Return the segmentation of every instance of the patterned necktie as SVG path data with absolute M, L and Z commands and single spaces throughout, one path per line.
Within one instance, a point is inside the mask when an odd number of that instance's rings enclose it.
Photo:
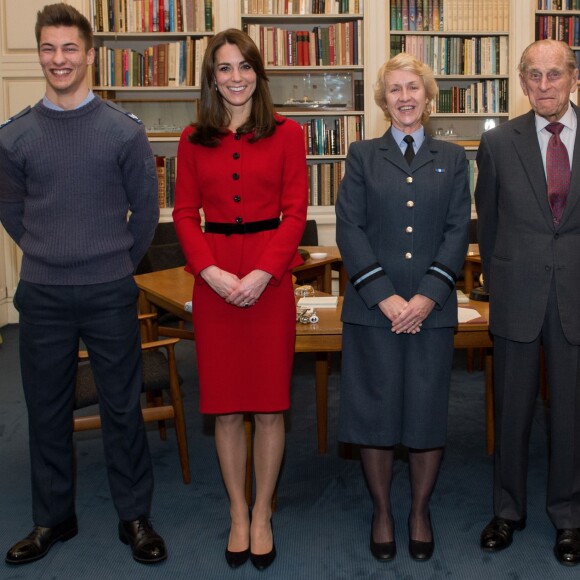
M 546 130 L 552 134 L 549 140 L 546 156 L 546 167 L 549 203 L 552 211 L 553 221 L 555 225 L 559 225 L 562 214 L 565 206 L 570 184 L 570 168 L 568 152 L 564 144 L 559 137 L 564 125 L 558 122 L 554 122 L 546 125 Z
M 408 164 L 410 165 L 415 155 L 414 149 L 413 145 L 414 141 L 413 137 L 410 135 L 406 135 L 403 140 L 407 143 L 407 147 L 404 153 L 404 156 Z

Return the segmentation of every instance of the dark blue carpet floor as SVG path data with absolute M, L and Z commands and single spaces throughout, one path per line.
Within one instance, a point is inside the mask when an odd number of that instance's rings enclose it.
M 169 430 L 167 441 L 161 441 L 151 424 L 149 438 L 154 461 L 156 482 L 153 512 L 154 525 L 165 538 L 170 553 L 167 562 L 151 568 L 133 562 L 128 547 L 119 542 L 116 531 L 117 519 L 110 499 L 99 430 L 76 435 L 78 463 L 77 508 L 80 529 L 77 538 L 55 546 L 43 560 L 18 568 L 0 563 L 0 579 L 163 579 L 238 580 L 260 578 L 292 580 L 411 579 L 444 578 L 498 580 L 577 578 L 580 570 L 559 565 L 552 554 L 555 532 L 545 513 L 546 461 L 546 419 L 543 403 L 538 403 L 531 448 L 528 528 L 515 536 L 513 547 L 500 554 L 484 554 L 479 548 L 479 533 L 491 515 L 492 459 L 485 454 L 483 372 L 466 373 L 462 352 L 456 358 L 451 395 L 448 447 L 431 506 L 437 552 L 429 562 L 417 563 L 408 557 L 406 524 L 410 500 L 407 467 L 403 452 L 397 462 L 392 495 L 399 554 L 392 563 L 375 562 L 368 549 L 371 505 L 357 459 L 343 459 L 336 441 L 337 405 L 339 390 L 340 359 L 336 355 L 330 383 L 329 420 L 329 452 L 323 456 L 317 454 L 312 356 L 297 355 L 293 383 L 293 406 L 288 416 L 286 457 L 278 491 L 278 509 L 273 522 L 279 557 L 267 571 L 259 573 L 249 563 L 233 572 L 225 563 L 224 554 L 229 522 L 227 503 L 216 460 L 211 422 L 202 420 L 197 410 L 197 390 L 193 345 L 184 342 L 179 346 L 178 361 L 186 401 L 192 482 L 188 487 L 182 483 L 173 430 Z M 0 348 L 0 553 L 31 530 L 27 421 L 18 368 L 18 326 L 2 328 L 4 343 Z

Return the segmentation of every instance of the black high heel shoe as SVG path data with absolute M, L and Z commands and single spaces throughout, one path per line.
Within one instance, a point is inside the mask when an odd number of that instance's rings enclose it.
M 372 554 L 377 560 L 385 562 L 393 559 L 396 555 L 396 543 L 395 541 L 379 543 L 374 541 L 373 534 L 373 530 L 374 516 L 371 521 L 370 542 L 370 550 Z M 394 528 L 393 533 L 394 535 Z
M 248 560 L 250 556 L 250 547 L 242 551 L 234 552 L 229 550 L 226 545 L 225 555 L 226 561 L 229 566 L 233 569 L 237 568 L 244 564 Z M 251 510 L 249 510 L 249 518 L 251 523 Z
M 236 552 L 230 551 L 226 546 L 225 555 L 226 561 L 229 566 L 233 569 L 237 568 L 245 563 L 249 559 L 250 555 L 250 547 L 240 552 Z
M 432 557 L 434 550 L 434 538 L 430 514 L 429 514 L 428 518 L 432 539 L 426 542 L 409 539 L 409 553 L 412 558 L 418 561 L 424 561 L 428 560 Z
M 273 530 L 273 525 L 271 521 L 270 522 L 272 533 L 272 548 L 270 552 L 263 554 L 255 554 L 250 551 L 250 559 L 255 568 L 260 571 L 264 570 L 270 566 L 274 561 L 276 557 L 276 549 L 274 541 Z

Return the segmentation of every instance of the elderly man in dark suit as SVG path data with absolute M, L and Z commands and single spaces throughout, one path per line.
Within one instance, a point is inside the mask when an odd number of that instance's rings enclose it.
M 572 566 L 580 563 L 580 290 L 580 135 L 577 129 L 580 110 L 570 102 L 570 94 L 577 90 L 578 70 L 573 52 L 564 42 L 551 40 L 533 42 L 523 53 L 519 67 L 520 84 L 533 110 L 483 134 L 477 157 L 479 174 L 475 197 L 479 221 L 478 233 L 485 280 L 490 296 L 490 330 L 494 337 L 496 438 L 494 478 L 494 517 L 481 533 L 481 548 L 491 553 L 511 545 L 514 530 L 524 530 L 526 520 L 526 485 L 529 437 L 538 387 L 540 346 L 544 348 L 550 391 L 551 436 L 547 512 L 557 531 L 554 552 L 559 563 Z

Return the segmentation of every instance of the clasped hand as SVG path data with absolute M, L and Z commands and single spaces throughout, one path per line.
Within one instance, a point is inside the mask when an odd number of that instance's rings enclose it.
M 378 306 L 383 313 L 392 323 L 391 331 L 397 334 L 405 333 L 414 334 L 420 332 L 422 324 L 434 307 L 435 302 L 423 295 L 417 294 L 408 301 L 398 295 L 394 295 L 380 302 Z
M 247 308 L 256 304 L 271 278 L 271 274 L 259 269 L 253 270 L 241 279 L 236 275 L 221 269 L 216 266 L 210 266 L 201 272 L 202 277 L 219 296 L 223 298 L 229 304 L 243 308 Z

